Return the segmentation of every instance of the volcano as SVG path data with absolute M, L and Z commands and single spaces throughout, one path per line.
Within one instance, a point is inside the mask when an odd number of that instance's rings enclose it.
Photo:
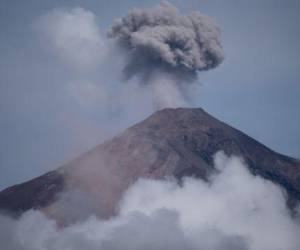
M 101 144 L 69 163 L 60 167 L 56 170 L 24 183 L 10 187 L 0 192 L 0 210 L 10 215 L 17 216 L 30 209 L 36 209 L 41 210 L 55 218 L 64 220 L 65 213 L 73 214 L 71 220 L 75 221 L 84 214 L 94 213 L 102 217 L 111 217 L 116 211 L 116 205 L 121 198 L 124 191 L 139 178 L 150 178 L 154 179 L 175 178 L 179 181 L 186 176 L 192 176 L 206 180 L 208 176 L 214 169 L 213 162 L 214 156 L 219 150 L 228 155 L 233 155 L 242 157 L 251 172 L 280 185 L 287 195 L 288 203 L 292 208 L 295 201 L 300 201 L 300 162 L 290 157 L 277 153 L 236 129 L 218 120 L 199 108 L 179 108 L 177 109 L 165 109 L 158 111 L 143 121 L 127 129 L 117 136 Z

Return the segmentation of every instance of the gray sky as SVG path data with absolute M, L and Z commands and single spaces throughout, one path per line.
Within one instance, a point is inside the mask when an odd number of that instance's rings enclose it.
M 151 6 L 160 1 L 116 1 L 88 0 L 80 1 L 30 0 L 26 1 L 0 0 L 0 172 L 0 189 L 13 184 L 24 181 L 50 170 L 69 160 L 127 127 L 151 114 L 152 110 L 147 101 L 148 95 L 140 91 L 136 91 L 136 86 L 122 83 L 119 76 L 121 69 L 122 61 L 117 52 L 107 52 L 106 31 L 114 19 L 125 15 L 130 8 L 135 7 Z M 194 106 L 201 106 L 213 115 L 248 134 L 276 151 L 296 157 L 300 157 L 300 65 L 299 61 L 300 55 L 300 2 L 296 0 L 254 0 L 250 1 L 242 0 L 184 0 L 171 2 L 185 13 L 195 9 L 215 18 L 222 32 L 222 42 L 226 56 L 225 61 L 216 69 L 199 74 L 200 89 L 193 98 Z M 73 43 L 68 40 L 73 35 L 71 21 L 87 38 L 89 49 L 82 50 L 81 43 Z M 65 13 L 72 13 L 70 22 L 64 17 Z M 71 12 L 77 7 L 81 7 L 80 11 Z M 58 25 L 61 20 L 66 26 Z M 71 28 L 70 36 L 66 36 Z

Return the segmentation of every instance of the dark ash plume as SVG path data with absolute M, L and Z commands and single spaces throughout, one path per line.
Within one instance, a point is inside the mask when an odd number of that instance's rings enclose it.
M 153 73 L 162 72 L 171 74 L 175 77 L 177 82 L 190 81 L 196 78 L 197 71 L 202 71 L 211 69 L 216 67 L 223 61 L 224 57 L 223 51 L 220 42 L 220 31 L 214 22 L 213 19 L 198 12 L 193 12 L 187 15 L 181 14 L 178 9 L 169 3 L 165 1 L 154 7 L 149 9 L 134 9 L 129 12 L 127 16 L 115 21 L 108 33 L 108 37 L 116 39 L 118 45 L 127 52 L 128 58 L 128 62 L 124 69 L 125 78 L 129 79 L 136 75 L 142 77 L 143 82 L 147 84 L 151 79 Z

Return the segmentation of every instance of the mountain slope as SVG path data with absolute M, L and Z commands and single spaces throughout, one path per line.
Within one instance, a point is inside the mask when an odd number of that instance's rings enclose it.
M 184 176 L 195 176 L 205 179 L 208 173 L 213 170 L 213 157 L 215 153 L 221 150 L 230 155 L 242 156 L 252 172 L 281 185 L 287 190 L 291 201 L 300 200 L 300 163 L 295 159 L 276 153 L 243 133 L 214 118 L 201 109 L 178 108 L 180 109 L 165 109 L 155 113 L 145 120 L 130 128 L 110 140 L 105 142 L 78 158 L 54 171 L 26 183 L 8 188 L 0 193 L 0 209 L 19 214 L 31 208 L 41 209 L 53 217 L 61 219 L 65 218 L 66 213 L 73 215 L 71 221 L 93 212 L 103 217 L 108 217 L 114 213 L 117 203 L 128 186 L 141 177 L 158 179 L 172 176 L 178 179 Z

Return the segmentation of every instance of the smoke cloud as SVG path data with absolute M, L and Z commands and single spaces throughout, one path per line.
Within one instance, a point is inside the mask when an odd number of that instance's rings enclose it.
M 93 12 L 80 7 L 76 7 L 69 9 L 54 9 L 48 12 L 37 20 L 37 27 L 45 37 L 51 45 L 63 62 L 77 69 L 84 70 L 96 67 L 104 56 L 106 49 L 104 45 L 104 41 L 101 36 L 98 25 L 96 21 L 96 17 Z
M 105 221 L 94 216 L 65 228 L 58 228 L 54 222 L 38 211 L 29 211 L 16 221 L 0 216 L 0 236 L 6 250 L 50 250 L 68 249 L 77 250 L 81 249 L 92 250 L 100 249 L 107 250 L 131 250 L 148 249 L 163 250 L 167 249 L 204 250 L 295 250 L 300 248 L 299 234 L 300 230 L 299 220 L 292 218 L 285 202 L 285 194 L 278 186 L 257 176 L 250 174 L 242 160 L 236 157 L 228 157 L 219 152 L 215 158 L 216 173 L 211 175 L 208 182 L 199 179 L 189 178 L 184 179 L 182 184 L 169 180 L 157 180 L 141 179 L 128 189 L 120 203 L 118 215 Z
M 136 76 L 141 78 L 141 84 L 153 84 L 153 81 L 157 80 L 158 76 L 167 74 L 170 84 L 165 81 L 159 81 L 160 86 L 168 84 L 168 89 L 178 87 L 171 92 L 179 92 L 184 84 L 193 82 L 197 77 L 197 71 L 202 71 L 211 69 L 216 67 L 223 61 L 224 57 L 223 51 L 220 42 L 220 32 L 213 19 L 198 12 L 193 12 L 187 15 L 181 14 L 178 9 L 169 3 L 165 1 L 153 8 L 147 9 L 134 9 L 129 12 L 128 15 L 116 21 L 109 30 L 108 36 L 116 40 L 116 44 L 124 51 L 127 57 L 127 62 L 123 72 L 126 80 L 130 79 Z M 173 101 L 164 103 L 165 105 L 175 107 Z M 167 93 L 163 88 L 160 92 Z M 177 106 L 183 103 L 181 99 Z M 172 99 L 179 99 L 175 97 Z

